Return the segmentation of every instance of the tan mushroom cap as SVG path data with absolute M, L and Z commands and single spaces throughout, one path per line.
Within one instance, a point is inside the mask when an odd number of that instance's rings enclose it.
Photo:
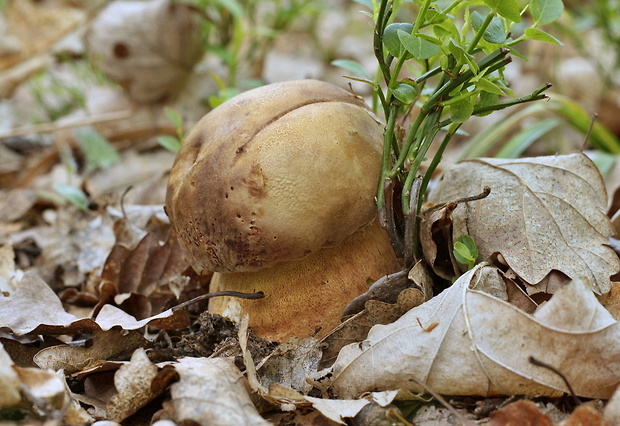
M 269 85 L 246 92 L 224 103 L 202 118 L 188 136 L 175 161 L 169 180 L 166 207 L 173 227 L 197 271 L 210 270 L 222 272 L 253 271 L 283 261 L 299 259 L 324 247 L 336 245 L 349 235 L 371 222 L 376 216 L 374 197 L 380 172 L 383 126 L 358 97 L 333 85 L 313 80 L 304 80 Z

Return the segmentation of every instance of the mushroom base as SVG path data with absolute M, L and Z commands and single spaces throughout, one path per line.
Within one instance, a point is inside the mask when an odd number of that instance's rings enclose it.
M 301 337 L 309 335 L 324 336 L 340 323 L 342 311 L 352 299 L 368 290 L 369 286 L 380 277 L 398 271 L 400 266 L 384 230 L 376 220 L 371 224 L 348 237 L 338 246 L 325 248 L 300 260 L 285 262 L 257 272 L 215 273 L 211 282 L 211 291 L 265 292 L 265 298 L 256 300 L 247 300 L 229 297 L 220 297 L 209 300 L 209 311 L 226 316 L 239 321 L 243 313 L 249 313 L 249 324 L 255 335 L 272 340 L 282 341 L 294 336 Z

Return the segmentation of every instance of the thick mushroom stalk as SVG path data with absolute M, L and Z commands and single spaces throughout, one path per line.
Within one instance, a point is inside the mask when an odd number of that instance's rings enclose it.
M 202 118 L 189 135 L 177 157 L 170 175 L 166 207 L 179 241 L 197 271 L 215 271 L 211 290 L 263 291 L 267 297 L 261 300 L 239 300 L 228 298 L 211 301 L 209 310 L 238 319 L 244 311 L 250 315 L 250 325 L 258 335 L 278 340 L 328 331 L 338 324 L 342 310 L 352 298 L 364 292 L 372 281 L 399 268 L 385 231 L 377 224 L 374 197 L 380 171 L 383 126 L 358 97 L 333 85 L 313 80 L 305 80 L 269 85 L 246 92 L 226 102 Z

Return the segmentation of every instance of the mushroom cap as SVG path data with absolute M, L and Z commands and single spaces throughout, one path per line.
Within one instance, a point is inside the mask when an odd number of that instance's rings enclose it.
M 377 213 L 374 198 L 380 174 L 383 125 L 357 96 L 328 83 L 312 80 L 304 80 L 272 84 L 245 92 L 220 105 L 202 118 L 191 131 L 178 154 L 170 174 L 166 202 L 166 210 L 179 240 L 195 269 L 223 272 L 252 271 L 273 265 L 278 262 L 299 259 L 324 247 L 336 245 L 349 235 L 371 222 Z

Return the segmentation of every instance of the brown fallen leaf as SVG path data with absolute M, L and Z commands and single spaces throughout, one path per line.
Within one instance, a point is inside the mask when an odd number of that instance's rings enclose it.
M 552 422 L 548 416 L 541 412 L 537 405 L 531 401 L 527 400 L 519 400 L 508 405 L 495 412 L 491 413 L 489 421 L 489 426 L 510 426 L 514 425 L 529 426 L 552 426 Z
M 130 332 L 126 333 L 114 330 L 94 331 L 92 338 L 92 344 L 87 347 L 81 347 L 65 345 L 52 346 L 41 350 L 34 357 L 34 362 L 41 368 L 57 371 L 63 369 L 66 374 L 70 374 L 100 365 L 109 360 L 127 359 L 136 349 L 147 346 L 148 342 L 139 332 Z
M 109 401 L 106 408 L 107 419 L 110 420 L 120 422 L 133 414 L 158 395 L 153 390 L 152 383 L 158 372 L 158 367 L 151 363 L 143 348 L 135 351 L 132 356 L 130 362 L 120 367 L 114 376 L 114 385 L 118 392 Z
M 494 159 L 477 159 L 462 161 L 448 170 L 443 179 L 429 197 L 429 201 L 435 203 L 447 202 L 480 192 L 483 186 L 491 187 L 491 194 L 483 199 L 458 205 L 452 215 L 454 241 L 462 235 L 470 235 L 477 244 L 480 262 L 496 253 L 500 253 L 513 271 L 526 282 L 533 285 L 539 283 L 554 269 L 574 279 L 583 279 L 597 293 L 606 293 L 610 288 L 610 277 L 620 269 L 620 261 L 607 242 L 613 231 L 613 227 L 604 212 L 607 201 L 606 188 L 596 166 L 583 153 L 559 156 L 530 158 L 514 160 Z
M 603 416 L 600 410 L 588 403 L 579 406 L 574 409 L 570 416 L 563 420 L 558 426 L 609 426 L 610 424 Z
M 582 281 L 574 281 L 564 286 L 531 316 L 507 302 L 508 294 L 500 294 L 504 282 L 497 268 L 481 264 L 462 276 L 449 288 L 431 300 L 409 311 L 393 324 L 373 326 L 365 341 L 346 346 L 342 349 L 333 367 L 315 376 L 314 385 L 331 391 L 338 397 L 350 398 L 371 390 L 407 389 L 417 392 L 424 390 L 411 379 L 422 381 L 439 394 L 488 396 L 517 394 L 558 396 L 567 391 L 562 379 L 555 374 L 529 363 L 530 355 L 557 368 L 565 375 L 578 395 L 595 398 L 609 398 L 620 380 L 620 327 Z

